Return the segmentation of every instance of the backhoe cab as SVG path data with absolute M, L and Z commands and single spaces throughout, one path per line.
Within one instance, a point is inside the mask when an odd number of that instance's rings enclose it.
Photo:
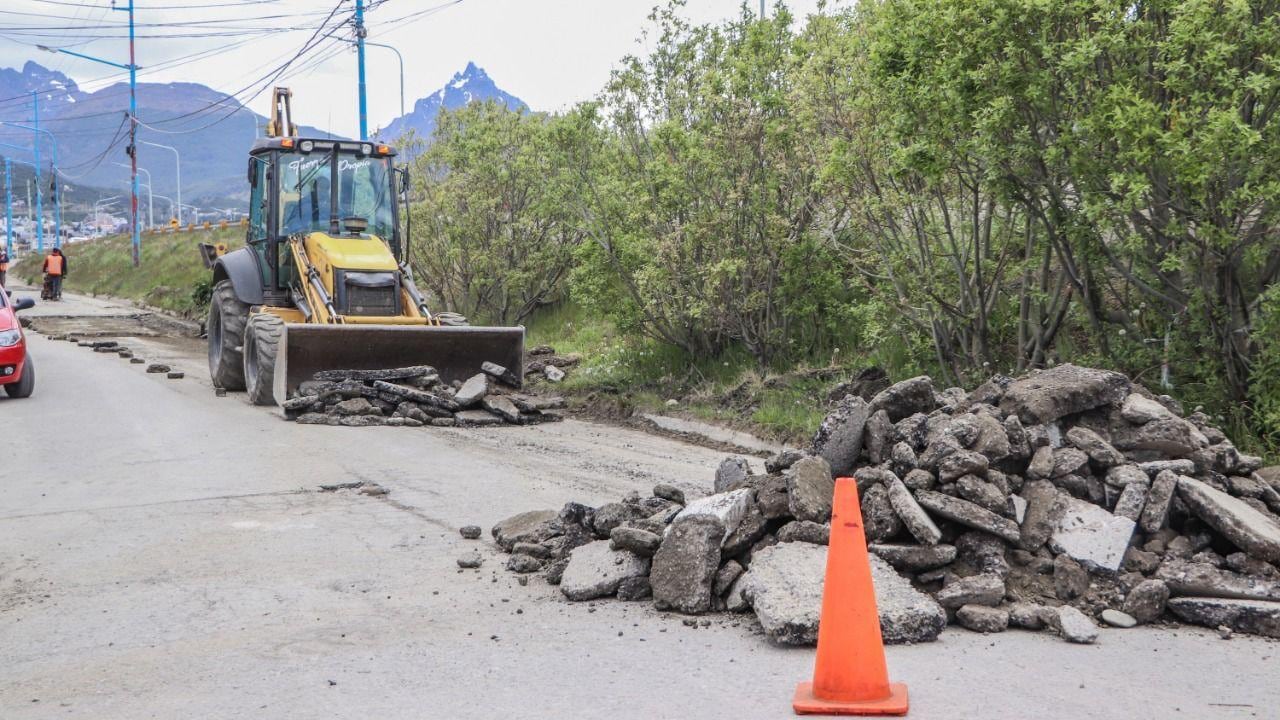
M 419 365 L 434 366 L 445 381 L 464 380 L 488 360 L 510 368 L 523 367 L 523 327 L 471 327 L 456 313 L 433 312 L 417 287 L 405 258 L 406 239 L 400 234 L 398 199 L 405 174 L 394 167 L 394 149 L 378 143 L 299 137 L 290 115 L 288 89 L 276 88 L 275 115 L 268 127 L 268 137 L 256 140 L 247 163 L 250 201 L 246 247 L 212 258 L 213 290 L 207 323 L 210 372 L 215 385 L 231 390 L 247 390 L 254 404 L 275 404 L 295 394 L 299 384 L 321 370 L 378 369 Z

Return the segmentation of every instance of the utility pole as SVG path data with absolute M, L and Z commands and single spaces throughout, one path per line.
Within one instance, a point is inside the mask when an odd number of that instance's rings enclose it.
M 766 15 L 766 0 L 760 0 L 760 16 L 761 20 L 765 19 Z
M 368 32 L 363 23 L 364 7 L 364 0 L 355 0 L 356 5 L 354 19 L 354 25 L 356 38 L 358 61 L 358 85 L 359 123 L 360 141 L 368 140 L 367 121 L 366 78 L 365 73 L 365 39 Z
M 130 116 L 130 138 L 128 152 L 131 159 L 131 197 L 132 247 L 132 260 L 135 267 L 140 266 L 140 237 L 138 199 L 139 184 L 138 183 L 136 133 L 137 135 L 136 74 L 134 8 L 134 0 L 128 0 L 129 32 Z
M 43 233 L 43 209 L 42 204 L 43 188 L 41 180 L 41 163 L 38 139 L 34 144 L 35 168 L 36 196 L 37 231 L 37 249 L 42 255 L 44 242 Z M 38 92 L 32 91 L 33 103 L 33 113 L 38 120 Z

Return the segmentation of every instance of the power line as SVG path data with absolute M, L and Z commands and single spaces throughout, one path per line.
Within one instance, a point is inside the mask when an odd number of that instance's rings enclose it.
M 58 171 L 68 179 L 78 180 L 94 172 L 109 155 L 115 150 L 127 139 L 128 135 L 125 129 L 127 127 L 128 115 L 126 112 L 119 125 L 104 150 L 95 157 L 83 162 L 69 166 L 71 168 L 77 168 L 92 162 L 92 167 L 77 175 L 66 175 L 62 168 Z
M 187 134 L 206 129 L 222 122 L 241 110 L 245 103 L 255 98 L 274 82 L 295 62 L 346 25 L 345 19 L 332 27 L 321 36 L 322 32 L 346 0 L 339 0 L 329 14 L 297 52 L 286 61 L 236 92 L 228 94 L 221 102 L 209 104 L 204 108 L 155 122 L 171 122 L 200 114 L 225 104 L 225 100 L 237 100 L 237 107 L 214 121 L 200 127 L 181 130 L 168 130 L 157 128 L 150 124 L 143 125 L 154 131 L 170 134 Z M 260 83 L 262 84 L 244 100 L 238 97 L 252 89 Z
M 143 6 L 135 5 L 135 10 L 143 11 L 152 10 L 187 10 L 213 8 L 242 7 L 277 3 L 281 0 L 241 0 L 237 2 L 227 2 L 191 5 L 166 6 L 152 5 Z M 50 5 L 76 7 L 103 7 L 95 4 L 80 2 L 72 2 L 68 0 L 29 0 Z
M 149 75 L 162 70 L 171 69 L 193 62 L 209 55 L 222 53 L 266 38 L 269 34 L 263 33 L 240 41 L 219 46 L 169 60 L 139 70 L 138 75 Z M 117 81 L 127 75 L 127 71 L 119 71 L 85 81 L 76 86 L 82 91 L 90 86 L 106 81 Z M 39 89 L 33 91 L 43 94 L 70 94 L 74 90 L 65 86 L 60 87 Z M 31 92 L 27 92 L 20 95 L 0 99 L 0 105 L 15 102 L 25 102 L 29 100 Z M 299 28 L 290 32 L 305 30 L 307 28 Z M 95 96 L 92 100 L 97 100 L 100 96 Z

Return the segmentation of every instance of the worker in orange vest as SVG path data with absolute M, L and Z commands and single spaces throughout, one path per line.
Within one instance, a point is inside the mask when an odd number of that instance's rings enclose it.
M 0 287 L 5 286 L 7 272 L 10 261 L 9 255 L 4 248 L 0 248 Z
M 54 300 L 59 300 L 61 296 L 61 283 L 68 273 L 68 264 L 67 259 L 62 253 L 60 248 L 55 247 L 45 259 L 43 265 L 43 270 L 45 274 L 47 299 Z

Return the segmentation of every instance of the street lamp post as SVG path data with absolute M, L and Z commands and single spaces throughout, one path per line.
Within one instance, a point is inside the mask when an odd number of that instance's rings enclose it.
M 103 206 L 114 204 L 121 196 L 112 196 L 107 198 L 102 198 L 94 202 L 94 222 L 97 223 L 102 210 L 101 210 Z
M 178 207 L 175 203 L 174 199 L 157 193 L 154 197 L 162 199 L 169 203 L 170 216 L 173 217 Z
M 55 53 L 61 53 L 129 71 L 130 99 L 129 105 L 130 141 L 128 152 L 131 158 L 131 210 L 132 232 L 132 260 L 135 267 L 140 266 L 140 234 L 138 219 L 138 190 L 136 140 L 137 126 L 136 77 L 138 68 L 135 56 L 135 47 L 134 0 L 127 0 L 127 7 L 115 7 L 114 2 L 111 9 L 128 13 L 129 31 L 129 64 L 121 64 L 62 48 L 53 48 L 42 45 L 36 45 L 39 49 Z
M 105 234 L 102 230 L 102 215 L 106 209 L 114 206 L 123 196 L 118 195 L 95 202 L 94 211 L 94 233 L 95 237 Z M 114 225 L 109 229 L 114 231 Z
M 387 44 L 365 41 L 364 45 L 372 47 L 378 47 L 390 50 L 395 53 L 398 59 L 400 71 L 399 75 L 400 87 L 400 113 L 402 117 L 405 115 L 405 93 L 404 70 L 404 64 L 403 57 L 398 49 L 391 45 Z M 351 40 L 352 44 L 357 44 L 357 41 Z
M 145 186 L 148 193 L 148 228 L 154 228 L 154 221 L 153 186 L 149 170 L 137 166 L 136 170 L 145 174 L 146 178 Z M 112 163 L 120 167 L 129 168 L 131 167 L 122 163 Z
M 176 193 L 177 201 L 177 219 L 180 226 L 182 223 L 181 208 L 182 204 L 181 173 L 180 155 L 178 150 L 174 147 L 157 143 L 146 141 L 139 141 L 143 144 L 168 150 L 174 153 L 176 166 L 176 175 L 177 189 Z
M 7 121 L 0 121 L 0 125 L 5 125 L 38 133 L 34 143 L 36 150 L 36 163 L 39 164 L 39 134 L 42 133 L 50 139 L 53 149 L 53 157 L 52 167 L 54 182 L 55 221 L 55 234 L 54 247 L 60 247 L 61 237 L 61 231 L 62 203 L 58 178 L 58 146 L 56 138 L 50 131 L 41 128 Z M 40 174 L 37 170 L 37 183 Z M 39 202 L 39 193 L 36 198 Z
M 5 158 L 6 164 L 6 200 L 7 208 L 6 213 L 11 225 L 11 218 L 9 215 L 8 205 L 11 204 L 11 185 L 9 179 L 10 164 L 10 159 L 6 154 Z M 42 215 L 37 218 L 37 235 L 40 239 L 39 243 L 37 248 L 39 252 L 43 253 L 42 233 L 41 228 L 42 227 Z M 28 152 L 28 148 L 13 144 L 0 142 L 0 147 L 4 147 Z M 32 167 L 36 172 L 38 177 L 38 165 L 26 161 L 16 160 L 16 162 Z M 30 204 L 30 187 L 28 183 L 28 214 L 30 219 L 31 202 Z M 40 188 L 37 186 L 37 205 L 40 194 Z

